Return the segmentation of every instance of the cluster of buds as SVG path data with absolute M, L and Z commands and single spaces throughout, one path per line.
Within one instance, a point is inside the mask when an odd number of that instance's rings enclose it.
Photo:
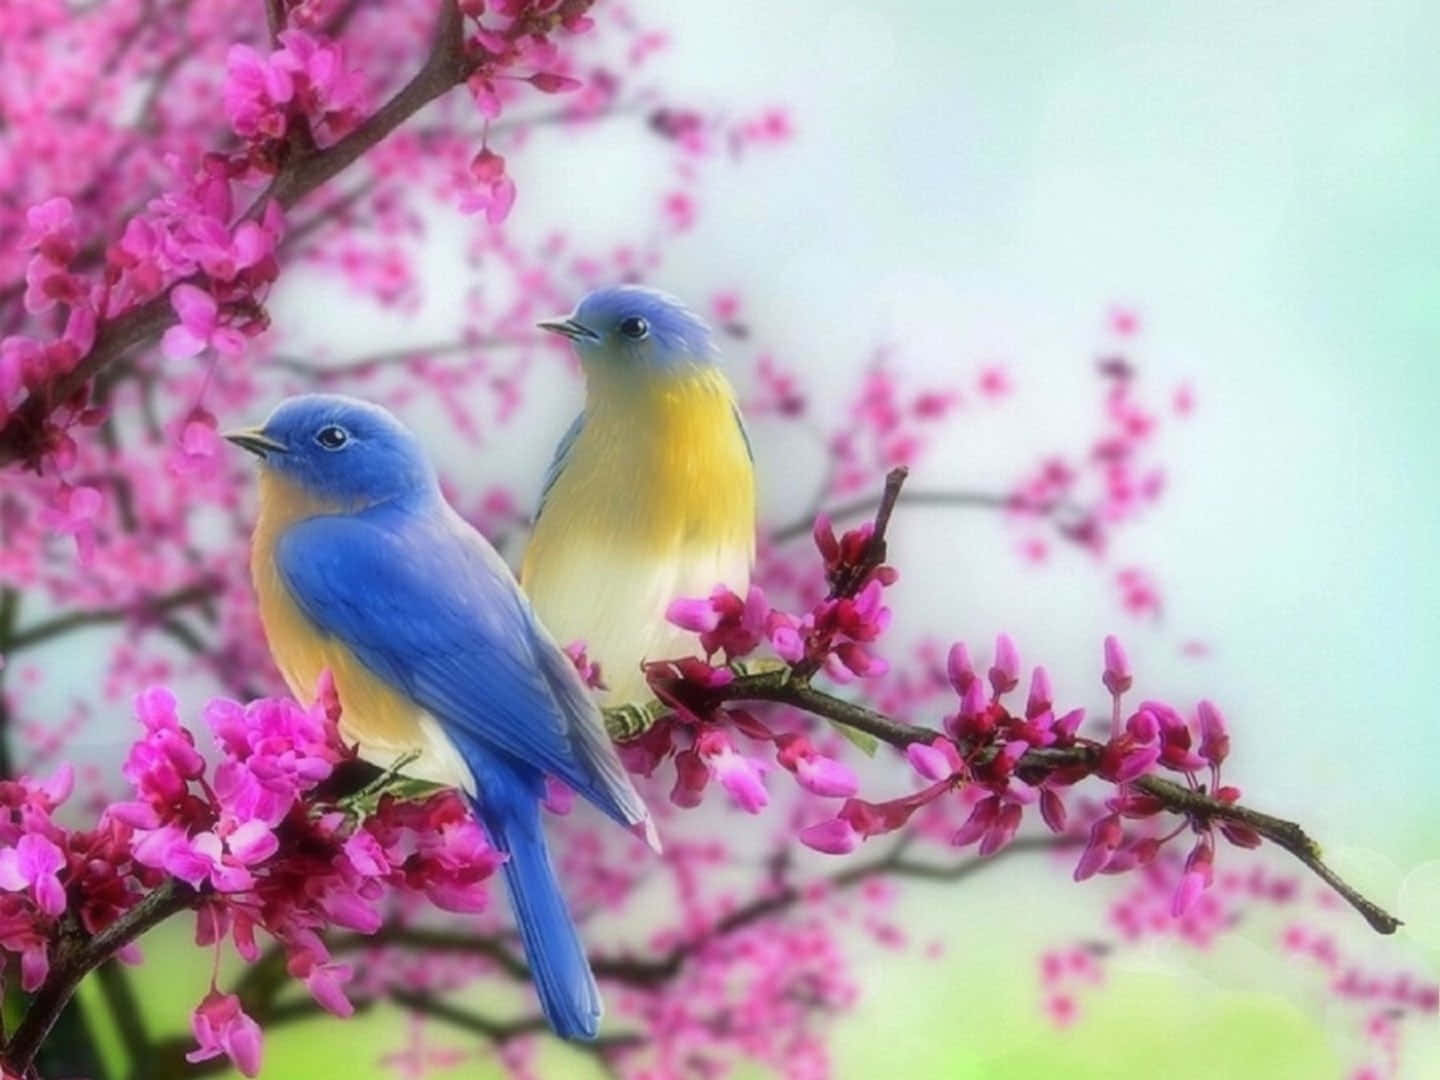
M 769 765 L 738 751 L 730 732 L 773 747 L 776 761 L 810 794 L 834 798 L 854 796 L 859 784 L 850 768 L 817 750 L 810 738 L 802 733 L 778 731 L 747 710 L 724 706 L 714 694 L 735 680 L 734 666 L 765 644 L 789 667 L 789 677 L 803 678 L 820 669 L 837 681 L 885 674 L 886 662 L 868 650 L 890 624 L 891 611 L 883 602 L 883 589 L 898 579 L 895 570 L 874 559 L 874 525 L 869 523 L 836 538 L 826 519 L 818 521 L 814 534 L 831 586 L 829 594 L 800 616 L 771 607 L 761 586 L 751 586 L 744 598 L 720 586 L 707 597 L 676 599 L 666 610 L 670 623 L 696 634 L 704 656 L 652 662 L 645 667 L 650 688 L 671 712 L 621 748 L 630 769 L 648 776 L 664 761 L 673 758 L 676 774 L 671 800 L 685 808 L 698 805 L 711 778 L 717 778 L 738 805 L 754 813 L 769 803 L 762 778 Z
M 1021 665 L 1014 642 L 1004 633 L 996 641 L 993 661 L 982 677 L 962 642 L 949 649 L 945 674 L 960 704 L 932 739 L 911 741 L 905 748 L 907 760 L 926 786 L 912 794 L 880 803 L 851 797 L 835 817 L 801 830 L 801 840 L 816 850 L 837 854 L 851 851 L 868 837 L 900 829 L 916 811 L 952 795 L 969 803 L 969 814 L 950 836 L 954 847 L 976 844 L 981 855 L 995 854 L 1014 840 L 1028 807 L 1036 806 L 1045 825 L 1059 835 L 1069 828 L 1069 814 L 1063 792 L 1086 778 L 1100 778 L 1115 789 L 1091 824 L 1073 875 L 1078 882 L 1099 873 L 1116 874 L 1151 864 L 1166 845 L 1188 829 L 1195 836 L 1173 895 L 1172 912 L 1181 916 L 1214 879 L 1215 829 L 1236 846 L 1256 847 L 1262 838 L 1243 822 L 1188 815 L 1171 832 L 1127 834 L 1123 821 L 1154 819 L 1169 811 L 1164 801 L 1135 783 L 1158 768 L 1181 774 L 1192 790 L 1206 790 L 1222 803 L 1236 803 L 1241 792 L 1220 782 L 1220 768 L 1230 749 L 1222 713 L 1209 701 L 1201 701 L 1192 724 L 1164 702 L 1146 701 L 1122 721 L 1121 698 L 1134 682 L 1123 650 L 1114 638 L 1107 638 L 1101 680 L 1114 699 L 1110 738 L 1103 742 L 1082 736 L 1083 709 L 1056 713 L 1050 679 L 1043 666 L 1033 669 L 1023 709 L 1011 712 L 1004 699 L 1020 685 Z

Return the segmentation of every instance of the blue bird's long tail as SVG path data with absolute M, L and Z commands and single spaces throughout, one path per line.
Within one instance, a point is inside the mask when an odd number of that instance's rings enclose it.
M 596 1037 L 602 1010 L 600 995 L 575 924 L 564 900 L 548 853 L 540 821 L 540 805 L 537 799 L 522 797 L 497 805 L 476 807 L 496 848 L 508 854 L 503 870 L 532 977 L 546 1018 L 561 1038 L 590 1040 Z

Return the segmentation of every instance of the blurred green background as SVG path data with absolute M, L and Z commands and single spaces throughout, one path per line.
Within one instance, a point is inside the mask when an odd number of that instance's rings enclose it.
M 985 644 L 1002 628 L 1051 669 L 1064 698 L 1093 694 L 1103 633 L 1123 633 L 1145 692 L 1185 702 L 1211 695 L 1227 710 L 1235 734 L 1231 774 L 1260 806 L 1305 821 L 1341 869 L 1410 924 L 1394 942 L 1369 937 L 1357 918 L 1337 918 L 1346 950 L 1375 967 L 1440 969 L 1440 743 L 1432 706 L 1440 632 L 1440 444 L 1434 431 L 1440 345 L 1440 7 L 1430 3 L 862 3 L 652 2 L 637 9 L 673 30 L 662 78 L 675 97 L 736 108 L 782 103 L 792 109 L 798 140 L 701 190 L 701 224 L 681 238 L 657 283 L 699 302 L 720 288 L 740 288 L 758 337 L 807 374 L 821 401 L 838 400 L 875 345 L 895 344 L 898 365 L 930 381 L 967 380 L 985 362 L 1008 364 L 1018 392 L 1003 408 L 965 414 L 916 478 L 917 485 L 1002 487 L 1041 450 L 1082 447 L 1098 413 L 1092 363 L 1110 303 L 1131 304 L 1144 322 L 1133 358 L 1157 395 L 1187 379 L 1197 388 L 1198 414 L 1165 438 L 1172 485 L 1157 513 L 1121 538 L 1112 565 L 1141 564 L 1159 577 L 1167 606 L 1159 624 L 1132 623 L 1117 610 L 1109 569 L 1069 552 L 1038 571 L 1023 567 L 996 519 L 914 511 L 898 523 L 897 627 L 939 629 Z M 1223 1080 L 1340 1078 L 1356 1060 L 1352 1016 L 1334 1011 L 1320 983 L 1289 970 L 1274 944 L 1279 923 L 1255 922 L 1214 955 L 1157 949 L 1122 955 L 1073 1028 L 1057 1034 L 1041 1020 L 1035 958 L 1045 948 L 1096 932 L 1109 883 L 1070 886 L 1056 869 L 1018 862 L 949 891 L 916 887 L 900 909 L 917 941 L 945 940 L 941 961 L 856 944 L 864 1001 L 836 1032 L 839 1076 Z M 655 156 L 636 125 L 617 125 L 613 140 L 568 141 L 562 131 L 542 131 L 513 163 L 522 194 L 516 227 L 563 220 L 599 237 L 624 237 L 627 223 L 653 219 Z M 266 1077 L 385 1077 L 378 1060 L 405 1040 L 404 1020 L 385 1009 L 346 1025 L 320 1019 L 270 1036 Z M 180 1026 L 206 986 L 208 962 L 180 937 L 150 939 L 141 981 L 146 1017 Z M 315 329 L 335 355 L 434 338 L 423 324 L 379 315 Z M 756 431 L 766 502 L 773 510 L 808 492 L 807 451 Z M 425 318 L 444 319 L 466 284 L 460 243 L 437 229 Z M 1440 1037 L 1435 1021 L 1407 1027 L 1404 1078 L 1440 1077 Z M 299 330 L 318 299 L 301 279 L 287 279 L 272 308 L 276 325 Z M 539 445 L 556 435 L 580 398 L 579 385 L 528 410 Z M 499 1076 L 473 1042 L 438 1030 L 432 1038 L 475 1051 L 445 1076 Z M 495 475 L 535 490 L 544 461 L 511 454 Z M 542 1075 L 584 1077 L 589 1064 L 552 1049 Z M 1179 644 L 1196 637 L 1213 648 L 1205 660 L 1181 658 Z M 743 383 L 750 357 L 731 357 Z

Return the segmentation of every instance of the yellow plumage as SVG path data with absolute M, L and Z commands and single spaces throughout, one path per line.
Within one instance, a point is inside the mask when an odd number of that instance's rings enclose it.
M 664 609 L 677 596 L 705 595 L 719 582 L 744 595 L 755 550 L 755 478 L 728 381 L 714 366 L 698 366 L 677 374 L 638 371 L 598 364 L 587 371 L 589 385 L 584 426 L 550 492 L 524 558 L 521 581 L 543 623 L 562 644 L 583 638 L 593 659 L 600 661 L 614 703 L 647 696 L 639 662 L 694 654 L 695 637 L 665 622 Z
M 474 791 L 472 778 L 433 718 L 370 671 L 343 642 L 318 630 L 297 606 L 281 578 L 275 558 L 275 548 L 284 530 L 298 521 L 321 514 L 338 512 L 339 508 L 316 499 L 268 469 L 262 468 L 259 485 L 259 514 L 252 541 L 251 570 L 261 621 L 274 659 L 293 696 L 302 703 L 313 703 L 318 679 L 327 668 L 331 672 L 342 708 L 341 731 L 348 740 L 359 744 L 361 756 L 384 769 L 406 754 L 419 753 L 420 758 L 404 768 L 405 774 Z

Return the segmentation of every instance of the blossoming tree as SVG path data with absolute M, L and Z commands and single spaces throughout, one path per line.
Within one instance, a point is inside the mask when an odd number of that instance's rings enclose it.
M 667 38 L 623 8 L 570 0 L 37 0 L 0 12 L 0 236 L 0 803 L 0 945 L 20 1018 L 0 1050 L 7 1078 L 75 1071 L 54 1031 L 80 981 L 93 973 L 145 1077 L 198 1075 L 230 1061 L 249 1076 L 262 1069 L 262 1031 L 319 1009 L 343 1016 L 382 999 L 497 1048 L 515 1076 L 527 1075 L 544 1025 L 531 1008 L 489 1016 L 456 1005 L 452 993 L 479 979 L 525 985 L 525 966 L 488 894 L 498 858 L 455 795 L 365 769 L 339 735 L 333 692 L 308 711 L 282 697 L 263 646 L 246 572 L 247 471 L 219 451 L 216 416 L 251 418 L 284 393 L 313 386 L 350 390 L 440 422 L 479 456 L 445 474 L 460 507 L 499 544 L 523 530 L 532 494 L 484 483 L 486 434 L 511 423 L 542 370 L 566 363 L 531 327 L 596 282 L 657 276 L 668 237 L 694 223 L 700 178 L 792 136 L 783 109 L 736 117 L 677 103 L 648 84 L 647 62 Z M 803 377 L 757 349 L 740 295 L 719 291 L 707 312 L 755 369 L 745 373 L 747 414 L 804 429 L 827 453 L 810 505 L 766 526 L 752 590 L 675 599 L 669 618 L 699 633 L 705 655 L 657 660 L 647 671 L 655 702 L 607 716 L 628 766 L 647 780 L 668 844 L 663 860 L 644 858 L 550 792 L 563 879 L 585 922 L 646 923 L 643 935 L 593 957 L 614 1018 L 589 1052 L 621 1076 L 708 1076 L 753 1059 L 800 1078 L 827 1075 L 829 1018 L 864 994 L 845 949 L 856 933 L 899 944 L 887 881 L 957 882 L 1021 852 L 1059 852 L 1074 880 L 1123 874 L 1109 929 L 1117 944 L 1157 936 L 1202 946 L 1261 905 L 1295 910 L 1281 948 L 1313 959 L 1366 1034 L 1357 1077 L 1394 1074 L 1403 1018 L 1438 1009 L 1434 983 L 1369 971 L 1305 916 L 1336 898 L 1383 934 L 1398 922 L 1336 876 L 1302 827 L 1256 808 L 1222 777 L 1232 738 L 1215 702 L 1182 707 L 1131 669 L 1118 639 L 1094 643 L 1096 686 L 1059 688 L 1001 632 L 987 651 L 930 637 L 890 648 L 888 527 L 912 505 L 981 506 L 1002 517 L 1027 561 L 1068 543 L 1104 559 L 1107 540 L 1163 494 L 1153 432 L 1193 408 L 1188 388 L 1157 405 L 1120 348 L 1097 365 L 1099 433 L 977 491 L 906 487 L 934 432 L 973 399 L 1006 397 L 1008 373 L 988 368 L 972 386 L 914 387 L 879 353 L 841 415 L 815 416 Z M 541 243 L 522 241 L 510 225 L 526 208 L 508 167 L 542 125 L 596 139 L 613 124 L 643 125 L 660 157 L 652 232 L 642 243 L 585 251 L 557 223 Z M 414 311 L 430 204 L 459 206 L 473 224 L 465 238 L 477 281 L 447 338 L 354 357 L 297 355 L 266 313 L 273 289 L 334 277 L 360 302 Z M 250 966 L 234 986 L 213 978 L 185 1040 L 150 1039 L 135 1023 L 124 970 L 147 929 L 179 916 L 193 921 L 197 949 L 233 949 Z M 106 675 L 67 718 L 36 707 L 37 688 L 64 675 L 29 664 L 29 652 L 94 627 L 109 627 Z M 1066 1024 L 1105 951 L 1061 946 L 1036 960 L 1046 1010 Z M 95 715 L 138 720 L 119 773 L 65 764 L 73 735 Z M 1121 605 L 1139 615 L 1159 609 L 1156 585 L 1137 568 L 1115 569 Z M 403 1076 L 445 1061 L 416 1030 L 388 1061 Z M 695 809 L 704 803 L 754 815 L 720 838 Z M 208 685 L 210 704 L 182 710 L 169 684 Z M 1122 346 L 1137 330 L 1133 314 L 1113 311 L 1112 332 Z M 1293 870 L 1245 851 L 1267 844 L 1287 852 Z M 314 1004 L 281 1000 L 288 976 L 304 984 Z M 1102 688 L 1109 707 L 1093 716 L 1086 696 Z

